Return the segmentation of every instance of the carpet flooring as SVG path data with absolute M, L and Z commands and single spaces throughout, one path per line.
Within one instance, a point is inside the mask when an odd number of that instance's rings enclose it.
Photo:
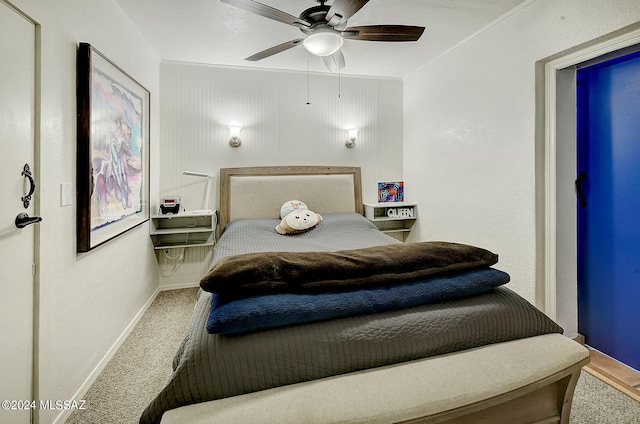
M 163 388 L 172 370 L 173 357 L 183 339 L 192 316 L 198 288 L 164 291 L 160 292 L 122 345 L 98 377 L 84 397 L 87 409 L 75 411 L 67 420 L 66 424 L 137 424 L 144 409 Z
M 171 372 L 173 356 L 182 340 L 189 323 L 195 302 L 197 288 L 161 291 L 134 329 L 85 395 L 86 410 L 76 411 L 67 419 L 66 424 L 137 424 L 143 410 L 163 387 Z M 640 403 L 609 386 L 600 380 L 583 371 L 576 388 L 571 414 L 570 424 L 640 424 Z

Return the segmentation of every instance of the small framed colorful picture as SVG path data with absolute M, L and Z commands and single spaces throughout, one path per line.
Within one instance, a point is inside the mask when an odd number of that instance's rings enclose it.
M 399 181 L 397 182 L 378 182 L 378 202 L 404 202 L 404 182 Z

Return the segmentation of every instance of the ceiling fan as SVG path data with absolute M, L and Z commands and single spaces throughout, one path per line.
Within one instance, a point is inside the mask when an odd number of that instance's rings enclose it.
M 344 39 L 355 40 L 396 42 L 417 41 L 424 31 L 424 27 L 400 25 L 374 25 L 347 27 L 347 21 L 370 0 L 334 0 L 331 5 L 326 5 L 326 0 L 316 0 L 320 5 L 306 9 L 297 17 L 272 7 L 253 0 L 220 0 L 223 2 L 270 19 L 294 26 L 300 29 L 307 36 L 286 42 L 266 49 L 244 59 L 250 61 L 257 61 L 287 50 L 301 44 L 312 54 L 322 57 L 325 64 L 331 72 L 343 68 L 345 64 L 344 56 L 340 50 Z

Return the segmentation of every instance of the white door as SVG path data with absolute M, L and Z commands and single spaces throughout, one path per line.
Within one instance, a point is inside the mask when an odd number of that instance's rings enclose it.
M 33 199 L 25 209 L 22 198 L 32 189 L 28 176 L 22 175 L 26 163 L 35 176 L 34 164 L 35 56 L 35 26 L 0 0 L 0 157 L 2 161 L 0 168 L 0 192 L 2 196 L 0 203 L 0 262 L 3 275 L 0 279 L 0 398 L 1 403 L 0 423 L 30 423 L 33 404 L 26 404 L 32 401 L 33 315 L 34 224 L 18 229 L 15 223 L 17 215 L 24 212 L 33 218 L 34 212 Z

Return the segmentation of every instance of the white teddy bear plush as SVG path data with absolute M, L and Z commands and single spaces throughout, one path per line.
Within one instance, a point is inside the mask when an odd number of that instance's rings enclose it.
M 321 215 L 308 210 L 299 210 L 291 212 L 284 217 L 279 225 L 276 226 L 276 232 L 283 235 L 286 234 L 299 234 L 310 230 L 316 227 L 323 219 Z
M 304 202 L 297 200 L 291 200 L 284 203 L 281 208 L 280 213 L 280 218 L 282 219 L 286 217 L 290 213 L 294 211 L 303 210 L 308 210 L 307 206 Z

